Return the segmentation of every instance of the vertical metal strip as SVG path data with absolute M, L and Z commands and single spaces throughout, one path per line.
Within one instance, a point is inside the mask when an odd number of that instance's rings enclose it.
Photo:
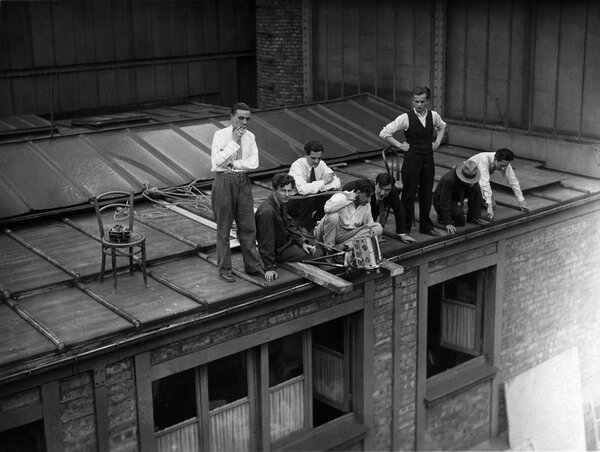
M 490 2 L 487 2 L 486 20 L 486 24 L 485 61 L 484 84 L 482 122 L 483 126 L 487 126 L 488 122 L 488 98 L 490 91 L 489 87 L 490 57 L 490 12 L 491 8 L 490 6 Z
M 447 19 L 446 15 L 445 0 L 436 0 L 434 8 L 434 20 L 433 67 L 433 102 L 432 109 L 438 112 L 443 118 L 444 114 L 444 99 L 445 53 L 446 49 L 445 28 L 445 23 Z
M 529 91 L 528 126 L 528 132 L 532 132 L 534 128 L 533 119 L 534 114 L 535 84 L 535 60 L 537 41 L 537 5 L 534 1 L 530 11 L 530 40 L 529 38 L 530 45 L 530 59 L 529 78 L 528 82 L 529 86 L 528 93 Z
M 150 353 L 146 352 L 135 356 L 135 378 L 138 428 L 139 434 L 139 449 L 146 452 L 154 452 L 156 449 L 156 442 L 154 438 L 154 418 L 152 392 Z
M 103 362 L 101 362 L 93 367 L 95 413 L 96 417 L 96 430 L 98 446 L 98 450 L 102 451 L 110 449 L 109 434 L 109 424 L 108 413 L 107 392 L 105 382 L 105 366 Z
M 363 301 L 364 309 L 363 313 L 364 327 L 362 340 L 363 356 L 363 361 L 358 365 L 363 367 L 363 383 L 362 388 L 363 404 L 362 408 L 363 416 L 363 423 L 367 428 L 367 432 L 364 439 L 363 450 L 374 450 L 374 437 L 373 433 L 374 419 L 374 405 L 373 401 L 374 383 L 374 375 L 372 371 L 374 362 L 374 306 L 375 284 L 372 280 L 364 283 L 364 297 Z
M 512 69 L 513 45 L 514 5 L 514 1 L 511 1 L 510 5 L 509 20 L 509 38 L 508 61 L 508 68 L 507 91 L 507 107 L 503 121 L 503 126 L 508 129 L 510 122 L 511 103 Z
M 466 121 L 467 116 L 466 112 L 467 106 L 466 107 L 467 89 L 467 78 L 468 44 L 468 40 L 469 20 L 468 7 L 464 11 L 465 16 L 464 27 L 464 47 L 463 78 L 462 107 L 462 120 Z
M 564 2 L 560 1 L 558 11 L 559 16 L 558 21 L 559 21 L 558 28 L 557 56 L 556 59 L 556 69 L 555 92 L 554 97 L 553 120 L 553 126 L 552 135 L 555 136 L 557 135 L 558 108 L 559 108 L 558 103 L 559 91 L 560 87 L 559 84 L 561 68 L 560 69 L 561 53 L 562 32 L 563 28 L 562 24 L 563 14 L 563 3 Z
M 491 327 L 492 345 L 491 343 L 492 365 L 498 368 L 502 368 L 502 360 L 501 356 L 502 348 L 502 330 L 503 318 L 502 318 L 504 299 L 505 262 L 506 250 L 506 239 L 498 240 L 497 251 L 497 264 L 494 270 L 486 273 L 486 275 L 492 274 L 496 277 L 493 280 L 493 292 L 489 298 L 493 299 L 492 315 L 493 317 L 492 321 L 486 323 L 485 327 Z M 492 380 L 490 410 L 490 431 L 491 437 L 498 436 L 499 430 L 500 385 L 502 381 L 499 373 L 497 373 Z
M 46 383 L 41 386 L 41 391 L 43 415 L 44 429 L 46 444 L 47 452 L 63 452 L 65 447 L 63 440 L 61 420 L 60 397 L 60 392 L 58 379 L 50 382 Z
M 428 263 L 419 265 L 418 284 L 417 309 L 418 313 L 417 318 L 417 363 L 416 386 L 415 415 L 415 442 L 416 450 L 425 450 L 426 412 L 425 399 L 427 384 L 427 345 L 428 301 Z
M 583 54 L 583 61 L 581 79 L 581 89 L 580 110 L 580 114 L 578 132 L 577 138 L 582 139 L 583 127 L 584 110 L 585 90 L 585 79 L 587 59 L 588 39 L 589 22 L 590 12 L 590 0 L 586 1 L 586 19 L 584 31 L 585 35 L 584 37 Z

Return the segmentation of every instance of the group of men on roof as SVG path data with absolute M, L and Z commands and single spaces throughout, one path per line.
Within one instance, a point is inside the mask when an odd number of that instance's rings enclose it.
M 397 187 L 394 178 L 386 172 L 378 174 L 374 181 L 363 179 L 350 181 L 342 187 L 339 177 L 322 159 L 324 148 L 316 139 L 305 144 L 305 155 L 292 163 L 288 173 L 274 174 L 271 194 L 254 213 L 251 183 L 247 172 L 258 168 L 259 154 L 254 134 L 246 128 L 251 116 L 250 107 L 243 103 L 233 104 L 231 111 L 231 125 L 215 132 L 211 150 L 212 170 L 215 174 L 211 195 L 212 206 L 217 228 L 217 258 L 219 274 L 224 281 L 233 282 L 230 245 L 230 231 L 234 220 L 242 253 L 245 272 L 250 275 L 263 276 L 270 283 L 277 278 L 277 264 L 283 262 L 299 262 L 349 248 L 357 239 L 381 235 L 388 215 L 392 210 L 395 220 L 395 237 L 408 245 L 417 241 L 409 235 L 415 219 L 415 198 L 419 203 L 419 233 L 441 237 L 429 216 L 432 204 L 437 214 L 438 223 L 449 234 L 456 234 L 456 228 L 470 222 L 481 225 L 489 224 L 494 217 L 495 202 L 490 184 L 490 175 L 495 171 L 500 171 L 516 196 L 521 209 L 527 212 L 528 208 L 510 162 L 515 158 L 511 150 L 505 149 L 477 154 L 448 171 L 433 190 L 435 168 L 433 155 L 441 143 L 447 126 L 437 112 L 427 109 L 431 91 L 425 87 L 416 87 L 412 93 L 413 108 L 383 127 L 379 135 L 389 145 L 404 152 L 401 174 L 402 190 Z M 400 142 L 394 136 L 401 130 L 406 140 Z

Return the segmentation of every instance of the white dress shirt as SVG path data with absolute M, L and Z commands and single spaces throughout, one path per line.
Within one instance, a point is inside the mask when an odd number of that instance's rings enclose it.
M 405 131 L 409 128 L 409 119 L 407 113 L 403 113 L 396 118 L 395 120 L 383 127 L 379 135 L 383 139 L 390 137 L 400 130 Z M 434 130 L 440 130 L 445 128 L 446 124 L 438 113 L 432 110 L 431 111 Z M 424 115 L 420 115 L 414 110 L 415 113 L 423 125 L 424 127 L 426 124 L 426 119 L 428 110 L 426 110 Z
M 322 159 L 315 169 L 315 182 L 309 182 L 310 178 L 310 173 L 312 168 L 307 161 L 305 156 L 294 161 L 290 168 L 289 173 L 295 180 L 297 190 L 299 194 L 304 195 L 317 193 L 329 190 L 336 190 L 341 188 L 341 180 L 336 176 L 334 176 L 333 181 L 328 184 L 323 180 L 324 176 L 333 172 L 325 163 Z
M 476 162 L 481 174 L 479 182 L 481 189 L 483 198 L 488 205 L 488 206 L 492 205 L 492 191 L 490 181 L 490 175 L 495 170 L 494 163 L 495 152 L 483 152 L 472 156 L 469 160 Z M 519 202 L 521 202 L 525 199 L 523 195 L 517 178 L 510 164 L 508 164 L 506 168 L 501 172 L 505 180 L 513 191 Z
M 241 145 L 242 155 L 241 159 L 237 159 L 237 152 L 240 147 L 233 139 L 233 129 L 231 125 L 215 132 L 213 138 L 211 149 L 211 154 L 212 172 L 242 172 L 257 169 L 259 163 L 257 147 L 254 134 L 247 130 L 241 137 Z

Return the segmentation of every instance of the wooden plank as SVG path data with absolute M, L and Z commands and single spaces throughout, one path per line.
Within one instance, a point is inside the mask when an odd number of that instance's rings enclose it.
M 216 223 L 203 217 L 193 213 L 187 210 L 174 205 L 162 200 L 155 200 L 156 203 L 165 207 L 184 216 L 204 225 L 216 230 Z M 231 239 L 230 242 L 230 246 L 233 250 L 233 248 L 239 247 L 239 243 L 234 234 L 230 234 Z
M 404 273 L 404 267 L 402 266 L 387 260 L 383 260 L 379 265 L 384 271 L 388 272 L 390 277 L 392 277 L 400 275 Z
M 353 288 L 353 284 L 318 267 L 304 263 L 299 262 L 281 263 L 281 268 L 284 268 L 327 289 L 339 294 L 350 292 Z

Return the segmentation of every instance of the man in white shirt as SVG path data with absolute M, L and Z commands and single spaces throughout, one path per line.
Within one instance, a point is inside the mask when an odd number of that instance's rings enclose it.
M 246 129 L 251 116 L 250 107 L 243 103 L 235 103 L 231 110 L 231 125 L 214 133 L 211 149 L 212 170 L 215 174 L 211 195 L 212 206 L 217 228 L 217 258 L 220 277 L 227 282 L 236 282 L 231 273 L 231 254 L 229 242 L 231 225 L 235 219 L 246 274 L 265 276 L 261 260 L 255 245 L 255 226 L 251 183 L 247 171 L 257 169 L 259 163 L 257 147 L 254 134 Z
M 510 163 L 514 158 L 514 153 L 510 150 L 506 148 L 502 148 L 494 152 L 483 152 L 472 156 L 469 160 L 476 162 L 481 174 L 479 184 L 481 188 L 482 198 L 486 205 L 487 215 L 490 220 L 494 218 L 494 208 L 496 204 L 491 187 L 490 180 L 490 176 L 494 171 L 499 170 L 502 174 L 506 182 L 509 184 L 518 200 L 519 206 L 523 211 L 530 211 L 523 195 L 517 178 Z
M 346 245 L 350 248 L 355 239 L 366 236 L 381 235 L 383 231 L 382 226 L 373 220 L 370 203 L 373 190 L 371 183 L 367 180 L 361 180 L 356 183 L 354 191 L 348 192 L 343 191 L 335 194 L 327 201 L 324 207 L 325 215 L 318 223 L 314 231 L 315 239 L 330 248 L 339 245 Z
M 339 190 L 341 186 L 341 181 L 322 159 L 324 151 L 323 145 L 319 141 L 313 140 L 305 144 L 304 149 L 306 155 L 294 161 L 288 173 L 295 179 L 296 189 L 299 195 L 307 196 L 306 198 L 296 197 L 290 200 L 289 207 L 289 213 L 299 225 L 311 231 L 316 223 L 323 215 L 323 206 L 327 198 L 317 194 L 332 191 Z

